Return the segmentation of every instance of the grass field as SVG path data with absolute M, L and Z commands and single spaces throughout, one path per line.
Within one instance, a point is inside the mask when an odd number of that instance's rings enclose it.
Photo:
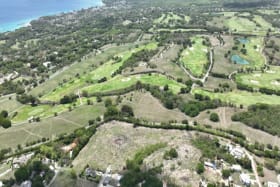
M 122 76 L 118 76 L 106 82 L 98 84 L 95 84 L 82 89 L 83 90 L 90 92 L 88 93 L 107 92 L 123 89 L 133 85 L 137 83 L 139 81 L 146 84 L 149 84 L 164 87 L 162 86 L 168 85 L 170 90 L 171 90 L 175 93 L 179 93 L 181 88 L 185 86 L 184 85 L 173 80 L 169 79 L 165 76 L 160 74 L 155 74 L 147 75 L 149 74 L 145 74 L 141 75 L 135 75 L 126 77 Z
M 176 120 L 180 122 L 183 120 L 189 118 L 177 109 L 171 110 L 169 110 L 164 107 L 160 101 L 153 97 L 150 93 L 140 91 L 142 92 L 135 92 L 129 93 L 123 96 L 123 99 L 121 105 L 126 104 L 132 107 L 134 112 L 135 117 L 151 121 L 158 122 L 168 122 L 171 120 Z
M 200 89 L 196 89 L 191 93 L 195 94 L 196 93 L 208 96 L 212 99 L 219 99 L 225 102 L 229 102 L 237 105 L 241 105 L 247 106 L 255 104 L 260 103 L 275 105 L 279 105 L 280 103 L 280 97 L 278 96 L 272 95 L 272 96 L 259 93 L 254 93 L 243 91 L 236 91 L 224 93 L 216 93 Z
M 207 47 L 202 44 L 202 43 L 204 39 L 201 37 L 195 37 L 191 40 L 195 42 L 191 48 L 188 48 L 184 50 L 181 54 L 180 61 L 186 69 L 190 70 L 191 73 L 195 76 L 199 77 L 203 75 L 205 71 L 205 66 L 206 66 L 208 62 L 207 55 L 208 50 Z
M 79 91 L 81 88 L 85 87 L 90 84 L 95 84 L 100 79 L 106 76 L 107 80 L 111 80 L 111 75 L 134 53 L 141 50 L 145 49 L 150 50 L 157 48 L 157 44 L 153 42 L 150 43 L 146 45 L 142 45 L 137 48 L 134 48 L 130 50 L 113 55 L 116 56 L 121 57 L 122 60 L 119 62 L 115 62 L 114 60 L 110 60 L 96 69 L 84 75 L 80 76 L 80 78 L 75 78 L 69 82 L 66 83 L 56 88 L 52 91 L 42 97 L 42 100 L 46 100 L 57 101 L 64 96 L 71 93 L 75 93 Z
M 94 119 L 99 116 L 103 115 L 105 109 L 102 103 L 101 104 L 97 104 L 93 106 L 83 105 L 85 106 L 78 107 L 70 112 L 65 112 L 60 114 L 56 117 L 47 118 L 37 123 L 27 123 L 19 125 L 15 125 L 8 129 L 4 129 L 0 128 L 0 141 L 2 142 L 0 145 L 0 149 L 9 147 L 14 148 L 19 144 L 25 145 L 25 143 L 28 143 L 42 139 L 43 137 L 53 139 L 51 138 L 55 138 L 61 134 L 66 133 L 72 133 L 75 129 L 86 126 L 88 124 L 88 120 Z
M 263 73 L 259 72 L 247 74 L 240 74 L 236 75 L 236 81 L 243 84 L 248 85 L 251 87 L 257 88 L 261 88 L 263 87 L 275 90 L 280 90 L 280 68 L 278 67 L 271 67 L 270 70 L 267 71 Z

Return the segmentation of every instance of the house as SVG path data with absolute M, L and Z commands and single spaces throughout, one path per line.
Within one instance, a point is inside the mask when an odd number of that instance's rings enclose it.
M 88 177 L 96 177 L 96 175 L 95 171 L 94 171 L 90 168 L 86 168 L 85 172 L 85 176 Z
M 245 157 L 245 154 L 242 148 L 239 146 L 234 147 L 233 145 L 229 144 L 227 146 L 228 151 L 229 149 L 230 154 L 236 158 L 241 159 Z
M 242 175 L 241 173 L 239 177 L 241 182 L 246 186 L 250 186 L 251 184 L 251 180 L 249 175 L 244 173 L 242 173 Z
M 21 183 L 20 187 L 31 187 L 32 186 L 32 182 L 28 180 L 29 181 L 25 181 Z
M 207 167 L 214 169 L 216 169 L 216 167 L 213 163 L 209 162 L 204 162 L 204 165 Z
M 232 165 L 231 168 L 231 170 L 238 172 L 241 172 L 242 168 L 240 165 Z
M 268 181 L 266 185 L 268 187 L 280 187 L 280 185 L 277 183 Z
M 31 159 L 34 154 L 35 153 L 28 153 L 30 154 L 26 154 L 19 157 L 13 159 L 12 162 L 13 168 L 18 168 L 22 165 L 26 164 L 28 161 L 29 160 Z

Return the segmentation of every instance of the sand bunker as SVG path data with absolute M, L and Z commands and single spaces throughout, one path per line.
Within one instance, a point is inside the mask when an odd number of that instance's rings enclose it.
M 255 74 L 252 76 L 257 77 L 261 77 L 261 74 Z
M 122 82 L 127 82 L 131 80 L 131 78 L 127 77 L 129 78 L 124 78 L 123 77 Z
M 271 84 L 273 85 L 280 86 L 280 82 L 278 81 L 272 81 Z
M 194 47 L 192 47 L 188 50 L 193 51 L 194 49 Z
M 250 80 L 251 83 L 255 84 L 259 84 L 259 81 L 254 80 Z
M 207 49 L 203 49 L 203 51 L 207 53 L 209 51 Z
M 271 74 L 275 74 L 276 72 L 271 70 L 267 70 L 266 72 Z

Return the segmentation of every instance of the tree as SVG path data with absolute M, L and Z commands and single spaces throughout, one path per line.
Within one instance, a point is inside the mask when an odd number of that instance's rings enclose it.
M 171 148 L 170 150 L 165 152 L 163 158 L 167 160 L 171 159 L 176 158 L 178 157 L 178 153 L 175 148 Z
M 114 106 L 111 106 L 107 107 L 107 109 L 104 115 L 105 119 L 106 118 L 118 115 L 119 113 L 118 109 Z
M 104 103 L 105 103 L 105 107 L 113 106 L 112 105 L 112 100 L 109 98 L 107 98 Z
M 213 122 L 219 122 L 219 117 L 217 113 L 211 113 L 210 116 L 210 120 Z
M 1 116 L 4 118 L 7 118 L 8 116 L 8 112 L 5 110 L 3 110 L 0 115 Z
M 4 118 L 0 116 L 0 126 L 4 127 L 2 128 L 7 128 L 11 127 L 11 121 L 8 119 Z
M 20 183 L 28 179 L 29 177 L 29 172 L 26 166 L 24 166 L 15 171 L 14 175 L 17 182 Z
M 131 107 L 127 105 L 123 105 L 121 109 L 121 113 L 125 116 L 129 117 L 130 116 L 134 116 L 134 113 L 132 107 Z
M 198 163 L 196 167 L 196 171 L 198 174 L 202 174 L 205 170 L 203 163 Z
M 227 177 L 228 179 L 231 174 L 231 171 L 226 169 L 224 169 L 223 171 L 222 169 L 222 174 L 223 178 L 227 179 Z

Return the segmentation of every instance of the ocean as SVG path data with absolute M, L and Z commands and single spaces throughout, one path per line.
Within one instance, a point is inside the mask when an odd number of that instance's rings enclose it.
M 52 15 L 64 12 L 68 12 L 85 8 L 100 6 L 102 5 L 102 0 L 0 0 L 0 32 L 12 31 L 23 26 L 27 26 L 30 21 L 38 18 L 42 16 Z

